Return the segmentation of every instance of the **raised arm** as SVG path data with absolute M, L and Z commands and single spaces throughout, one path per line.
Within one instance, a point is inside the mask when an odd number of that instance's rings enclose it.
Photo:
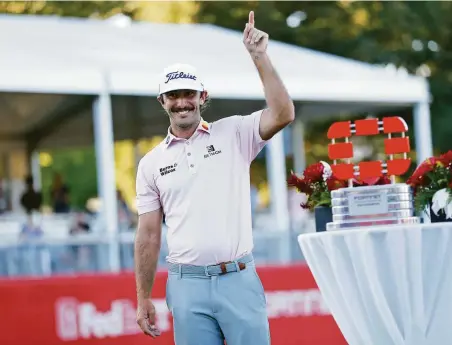
M 159 209 L 154 211 L 140 215 L 138 222 L 138 226 L 135 241 L 135 273 L 136 279 L 137 301 L 138 306 L 137 311 L 137 322 L 144 333 L 153 337 L 161 334 L 155 326 L 155 308 L 152 302 L 151 293 L 154 282 L 161 245 L 162 219 L 162 211 Z
M 254 27 L 254 13 L 252 10 L 249 15 L 249 20 L 245 27 L 243 39 L 245 46 L 250 54 L 257 69 L 264 88 L 265 97 L 268 108 L 264 110 L 261 116 L 259 127 L 259 131 L 260 135 L 263 140 L 270 140 L 275 134 L 293 121 L 295 117 L 294 105 L 283 83 L 272 64 L 267 54 L 268 34 Z

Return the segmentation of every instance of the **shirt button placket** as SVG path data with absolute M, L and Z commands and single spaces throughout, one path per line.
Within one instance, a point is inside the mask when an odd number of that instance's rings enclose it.
M 184 143 L 186 144 L 186 148 L 185 149 L 187 157 L 187 161 L 189 168 L 189 172 L 193 174 L 194 173 L 196 172 L 196 166 L 193 158 L 192 149 L 192 145 L 190 145 L 190 143 L 188 140 Z

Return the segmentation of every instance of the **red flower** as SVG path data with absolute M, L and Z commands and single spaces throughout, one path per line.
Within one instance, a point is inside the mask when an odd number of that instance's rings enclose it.
M 441 155 L 440 155 L 439 159 L 444 165 L 445 166 L 449 166 L 452 162 L 452 150 L 449 150 L 449 151 Z
M 411 176 L 407 181 L 406 183 L 412 187 L 415 188 L 422 186 L 426 186 L 431 182 L 429 177 L 427 176 Z
M 438 159 L 434 157 L 431 157 L 423 162 L 414 172 L 410 178 L 408 178 L 407 183 L 408 184 L 413 187 L 422 186 L 427 185 L 430 181 L 430 180 L 426 174 L 434 170 L 434 168 L 438 161 Z
M 295 187 L 299 192 L 303 193 L 308 194 L 308 195 L 312 193 L 312 189 L 308 181 L 307 181 L 303 178 L 298 177 L 297 175 L 292 172 L 287 181 L 289 187 Z
M 411 177 L 416 178 L 424 175 L 429 172 L 433 170 L 434 164 L 431 163 L 437 159 L 433 158 L 431 158 L 426 160 L 419 165 L 414 172 Z
M 319 162 L 311 165 L 306 168 L 304 172 L 304 177 L 307 181 L 311 183 L 314 182 L 319 182 L 323 180 L 323 176 L 324 168 L 323 164 Z

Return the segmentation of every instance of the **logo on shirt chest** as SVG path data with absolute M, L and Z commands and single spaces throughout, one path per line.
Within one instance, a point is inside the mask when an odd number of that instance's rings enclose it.
M 177 166 L 177 163 L 173 163 L 175 164 L 169 165 L 167 166 L 159 169 L 161 176 L 162 176 L 166 175 L 175 171 Z
M 208 158 L 215 155 L 221 154 L 221 150 L 216 150 L 214 146 L 215 145 L 208 145 L 207 147 L 206 145 L 207 152 L 208 153 L 204 155 L 204 158 Z

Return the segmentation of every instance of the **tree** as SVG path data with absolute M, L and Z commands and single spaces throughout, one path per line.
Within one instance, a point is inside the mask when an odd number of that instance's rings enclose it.
M 133 16 L 133 8 L 131 8 L 123 1 L 25 1 L 21 2 L 15 1 L 0 1 L 0 13 L 17 14 L 50 15 L 77 17 L 93 17 L 104 18 L 115 14 L 122 13 L 128 15 Z
M 449 138 L 452 133 L 452 127 L 448 125 L 449 114 L 452 110 L 452 90 L 449 85 L 452 80 L 452 17 L 448 14 L 452 12 L 452 2 L 406 2 L 394 1 L 387 2 L 375 1 L 371 2 L 353 1 L 320 2 L 316 1 L 288 2 L 271 1 L 261 2 L 200 2 L 197 17 L 198 22 L 206 22 L 237 30 L 242 30 L 249 10 L 256 11 L 256 25 L 263 30 L 269 32 L 272 39 L 278 40 L 312 49 L 374 64 L 393 64 L 398 67 L 402 67 L 412 74 L 420 73 L 426 75 L 430 74 L 429 80 L 433 99 L 431 108 L 432 116 L 433 143 L 438 150 L 444 151 L 452 148 Z M 297 13 L 303 17 L 299 26 L 291 27 L 287 25 L 287 17 Z
M 160 22 L 188 23 L 192 22 L 198 7 L 195 2 L 186 2 L 160 1 L 156 2 L 140 1 L 26 1 L 22 2 L 8 1 L 0 1 L 0 13 L 30 15 L 53 15 L 65 17 L 98 18 L 107 18 L 117 14 L 122 14 L 137 20 Z

